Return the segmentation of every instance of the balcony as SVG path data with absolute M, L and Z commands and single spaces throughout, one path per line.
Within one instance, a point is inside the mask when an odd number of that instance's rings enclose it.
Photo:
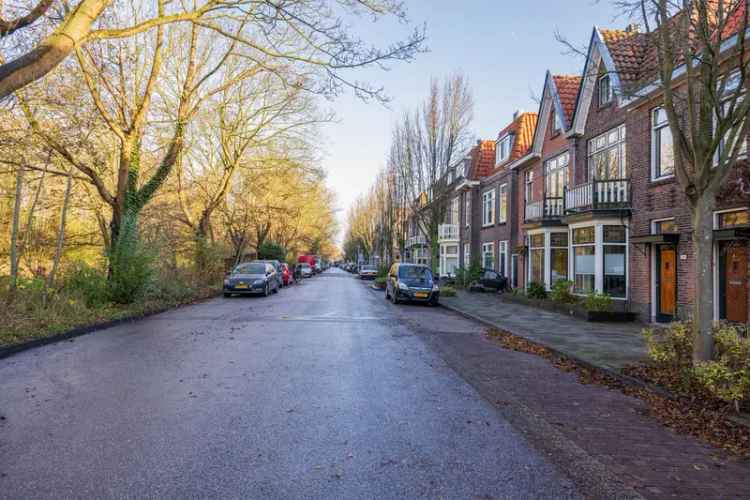
M 525 209 L 525 222 L 559 221 L 564 213 L 564 201 L 563 197 L 544 197 L 546 198 L 542 201 L 527 203 Z
M 427 245 L 427 241 L 424 235 L 421 234 L 419 235 L 409 237 L 406 241 L 406 247 L 409 248 L 417 246 L 423 246 Z
M 570 214 L 594 211 L 609 211 L 630 210 L 631 195 L 629 179 L 616 179 L 614 180 L 597 180 L 571 188 L 565 190 L 565 214 Z
M 438 242 L 459 241 L 459 226 L 455 224 L 441 224 L 438 228 Z

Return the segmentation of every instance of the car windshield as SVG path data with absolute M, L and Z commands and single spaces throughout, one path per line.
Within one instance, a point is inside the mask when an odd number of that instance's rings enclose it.
M 433 278 L 430 270 L 426 267 L 412 266 L 403 266 L 399 268 L 399 278 L 405 281 L 412 282 L 417 282 L 432 283 Z
M 364 271 L 374 271 L 376 270 L 375 266 L 372 266 L 366 265 L 362 267 L 363 272 Z
M 262 263 L 250 263 L 248 264 L 240 264 L 233 270 L 232 274 L 255 274 L 259 275 L 261 274 L 265 274 L 266 270 L 266 265 Z

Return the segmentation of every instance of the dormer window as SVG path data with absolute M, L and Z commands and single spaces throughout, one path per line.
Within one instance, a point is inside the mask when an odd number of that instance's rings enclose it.
M 509 159 L 511 151 L 512 139 L 513 138 L 512 134 L 508 134 L 498 141 L 496 147 L 496 164 L 500 164 L 503 163 Z
M 598 87 L 598 100 L 599 106 L 603 106 L 608 104 L 612 101 L 613 97 L 613 93 L 610 76 L 607 73 L 599 78 Z

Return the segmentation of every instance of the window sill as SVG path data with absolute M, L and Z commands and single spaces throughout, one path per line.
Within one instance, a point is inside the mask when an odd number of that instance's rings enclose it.
M 650 179 L 649 183 L 649 187 L 662 185 L 669 184 L 675 181 L 676 177 L 674 175 L 671 175 L 667 176 L 663 176 L 658 178 L 654 178 Z
M 495 226 L 495 224 L 493 221 L 492 223 L 484 224 L 480 227 L 483 229 L 488 228 Z

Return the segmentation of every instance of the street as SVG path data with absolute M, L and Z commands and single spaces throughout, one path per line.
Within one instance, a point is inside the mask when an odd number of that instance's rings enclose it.
M 368 285 L 336 268 L 270 297 L 218 298 L 0 360 L 0 498 L 397 498 L 579 498 L 573 484 L 440 357 L 403 318 L 419 313 L 421 328 L 447 334 L 481 335 L 479 325 L 440 308 L 392 305 Z

